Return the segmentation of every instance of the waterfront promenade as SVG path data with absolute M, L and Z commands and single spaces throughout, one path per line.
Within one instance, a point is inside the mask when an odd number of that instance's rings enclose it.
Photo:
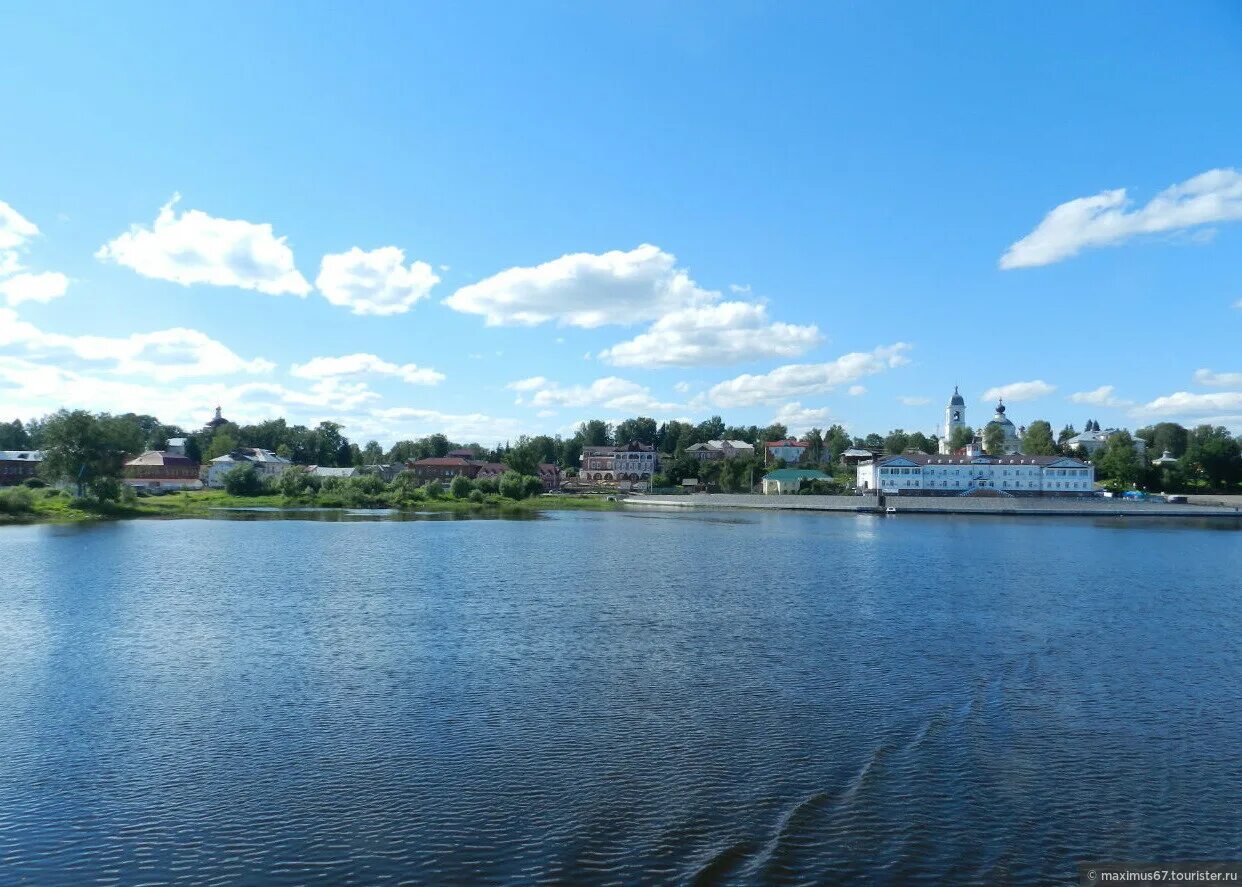
M 1108 499 L 1041 498 L 993 498 L 888 496 L 882 508 L 875 496 L 841 496 L 801 495 L 766 496 L 755 494 L 636 495 L 625 500 L 627 506 L 682 508 L 732 508 L 870 513 L 883 513 L 887 507 L 899 513 L 989 514 L 998 515 L 1167 517 L 1242 517 L 1242 505 L 1168 504 L 1163 502 Z

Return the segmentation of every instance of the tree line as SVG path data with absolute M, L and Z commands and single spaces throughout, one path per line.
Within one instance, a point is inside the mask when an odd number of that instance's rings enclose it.
M 746 489 L 773 465 L 763 463 L 763 444 L 790 437 L 785 424 L 729 426 L 717 415 L 698 423 L 635 417 L 612 424 L 602 419 L 587 419 L 569 436 L 533 434 L 491 448 L 474 442 L 457 442 L 440 433 L 397 442 L 386 449 L 373 439 L 361 445 L 345 436 L 342 424 L 326 421 L 312 427 L 287 423 L 282 417 L 250 425 L 227 422 L 213 428 L 186 429 L 143 413 L 113 414 L 63 410 L 26 423 L 16 420 L 0 424 L 0 450 L 39 449 L 45 453 L 44 472 L 78 484 L 81 490 L 107 494 L 120 476 L 124 460 L 145 451 L 166 449 L 169 438 L 185 438 L 187 457 L 201 463 L 241 448 L 268 449 L 298 464 L 341 467 L 401 464 L 426 457 L 441 457 L 454 450 L 468 450 L 478 460 L 502 463 L 520 476 L 537 476 L 539 462 L 558 465 L 572 476 L 584 447 L 642 443 L 662 454 L 662 470 L 656 485 L 676 485 L 690 476 L 726 489 Z M 1115 433 L 1094 457 L 1097 479 L 1128 487 L 1134 485 L 1169 492 L 1202 491 L 1229 492 L 1242 484 L 1242 442 L 1222 426 L 1201 425 L 1190 429 L 1173 422 L 1162 422 L 1136 431 Z M 940 442 L 936 437 L 895 428 L 884 435 L 851 436 L 842 425 L 812 429 L 800 438 L 808 444 L 805 460 L 837 475 L 843 486 L 853 481 L 840 463 L 841 454 L 852 446 L 893 454 L 912 451 L 936 453 Z M 1078 432 L 1069 424 L 1054 435 L 1049 422 L 1037 419 L 1028 425 L 1021 440 L 1022 453 L 1033 455 L 1065 455 L 1089 458 L 1080 448 L 1071 449 L 1069 442 Z M 694 444 L 723 439 L 743 441 L 756 447 L 755 458 L 703 462 L 686 454 Z M 1001 453 L 1004 442 L 1000 427 L 990 422 L 983 434 L 985 452 Z M 1168 451 L 1177 462 L 1156 467 L 1138 454 L 1135 437 L 1145 440 L 1149 459 Z M 958 449 L 975 437 L 972 428 L 956 429 L 949 445 Z

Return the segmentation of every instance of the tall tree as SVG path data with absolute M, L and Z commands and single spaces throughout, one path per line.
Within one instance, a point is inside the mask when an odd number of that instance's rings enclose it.
M 1048 456 L 1055 455 L 1059 449 L 1053 438 L 1051 424 L 1044 420 L 1033 420 L 1027 428 L 1021 442 L 1021 452 L 1028 455 L 1039 455 Z
M 616 426 L 615 435 L 616 442 L 620 445 L 631 442 L 635 442 L 647 445 L 654 445 L 656 441 L 657 427 L 655 420 L 647 417 L 637 417 L 625 420 Z
M 1167 450 L 1174 458 L 1179 458 L 1185 453 L 1189 443 L 1189 431 L 1178 423 L 1170 422 L 1162 422 L 1140 429 L 1134 435 L 1146 441 L 1148 452 L 1157 457 Z
M 955 452 L 971 443 L 974 438 L 974 432 L 972 428 L 968 426 L 954 427 L 950 435 L 949 442 L 949 448 L 951 452 Z
M 1144 475 L 1144 466 L 1135 446 L 1132 436 L 1125 430 L 1109 436 L 1107 442 L 1095 462 L 1097 474 L 1110 481 L 1114 488 L 1128 488 L 1135 484 Z
M 590 419 L 580 424 L 576 434 L 581 438 L 582 446 L 606 446 L 612 443 L 611 427 L 605 421 L 597 419 Z
M 1186 451 L 1182 459 L 1187 475 L 1200 478 L 1212 489 L 1225 490 L 1242 480 L 1242 459 L 1239 454 L 1239 444 L 1223 426 L 1199 425 L 1190 432 Z
M 990 455 L 1000 455 L 1004 453 L 1005 439 L 1004 431 L 999 423 L 993 422 L 989 422 L 985 428 L 983 437 L 984 451 Z
M 893 454 L 897 454 L 904 453 L 909 445 L 910 441 L 910 436 L 901 429 L 894 429 L 884 438 L 884 448 L 886 453 Z
M 120 477 L 127 435 L 105 414 L 97 416 L 82 410 L 72 411 L 62 410 L 47 418 L 42 429 L 41 444 L 43 455 L 41 471 L 51 479 L 75 484 L 80 497 L 88 490 L 100 498 L 113 498 L 120 491 L 116 479 Z
M 0 450 L 26 450 L 31 448 L 31 439 L 20 419 L 15 419 L 11 422 L 0 424 Z

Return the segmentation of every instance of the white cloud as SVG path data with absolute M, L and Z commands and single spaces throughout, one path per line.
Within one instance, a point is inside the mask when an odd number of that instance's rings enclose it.
M 849 387 L 847 390 L 848 395 L 853 396 L 861 396 L 867 394 L 867 387 L 857 384 Z
M 371 409 L 368 419 L 357 421 L 353 424 L 371 436 L 382 436 L 387 440 L 412 439 L 438 432 L 446 434 L 451 440 L 492 444 L 514 437 L 523 432 L 523 425 L 515 419 L 495 417 L 480 413 L 454 414 L 433 410 L 404 407 Z
M 729 290 L 733 293 L 739 295 L 749 295 L 752 291 L 751 285 L 747 284 L 741 284 L 731 283 L 729 286 Z
M 1224 392 L 1202 393 L 1177 392 L 1154 399 L 1133 409 L 1133 415 L 1144 416 L 1194 417 L 1204 419 L 1210 415 L 1242 411 L 1242 392 Z
M 1115 387 L 1111 385 L 1105 385 L 1089 391 L 1075 392 L 1069 396 L 1069 400 L 1074 403 L 1110 407 L 1122 407 L 1131 405 L 1131 401 L 1120 399 L 1114 396 Z
M 39 229 L 35 224 L 24 217 L 6 202 L 0 200 L 0 276 L 6 276 L 23 270 L 19 250 L 24 249 L 28 241 L 39 234 Z
M 898 398 L 903 405 L 910 406 L 924 406 L 931 403 L 931 399 L 927 397 L 911 396 L 902 396 Z
M 505 388 L 521 392 L 537 390 L 546 386 L 550 383 L 544 376 L 535 376 L 524 379 L 515 381 L 507 384 Z
M 39 231 L 38 227 L 24 217 L 6 202 L 0 200 L 0 250 L 11 250 L 24 246 L 28 240 L 38 235 Z
M 389 246 L 367 252 L 355 247 L 344 253 L 324 255 L 315 285 L 331 304 L 350 308 L 354 314 L 383 316 L 408 312 L 416 302 L 428 296 L 433 286 L 441 280 L 426 261 L 414 261 L 406 268 L 404 251 L 397 247 Z
M 773 418 L 771 422 L 786 425 L 792 435 L 799 436 L 811 428 L 825 424 L 829 421 L 830 413 L 829 408 L 804 408 L 800 402 L 792 401 L 782 406 Z
M 367 353 L 357 353 L 338 357 L 315 357 L 303 364 L 295 365 L 290 369 L 290 375 L 300 378 L 313 379 L 322 379 L 364 375 L 380 375 L 396 377 L 409 384 L 420 385 L 435 385 L 446 379 L 443 374 L 432 369 L 411 364 L 398 365 Z
M 196 330 L 176 328 L 147 333 L 137 333 L 124 337 L 110 337 L 89 335 L 75 336 L 45 332 L 20 319 L 12 309 L 0 308 L 0 347 L 16 347 L 28 354 L 65 358 L 70 357 L 86 362 L 106 363 L 101 369 L 113 374 L 152 375 L 165 380 L 239 373 L 260 374 L 270 372 L 275 366 L 269 361 L 261 359 L 246 360 L 221 343 Z
M 536 325 L 551 321 L 587 329 L 609 324 L 630 324 L 658 318 L 672 311 L 716 301 L 721 294 L 699 288 L 685 270 L 676 268 L 676 257 L 646 243 L 628 252 L 612 251 L 597 255 L 586 253 L 570 254 L 534 267 L 514 267 L 457 290 L 443 302 L 456 311 L 484 316 L 487 325 Z
M 11 307 L 27 301 L 45 303 L 65 295 L 69 282 L 68 276 L 57 272 L 43 272 L 39 273 L 21 273 L 0 281 L 0 296 Z
M 693 384 L 687 381 L 679 381 L 673 385 L 675 391 L 684 394 L 692 390 Z
M 1242 388 L 1242 372 L 1220 373 L 1205 369 L 1198 369 L 1194 375 L 1194 382 L 1199 385 L 1209 387 L 1235 387 Z
M 534 392 L 529 401 L 532 406 L 547 408 L 599 406 L 610 410 L 664 412 L 685 408 L 681 405 L 662 402 L 652 396 L 649 389 L 634 382 L 616 377 L 599 378 L 589 385 L 562 386 L 539 376 L 508 384 L 508 388 L 526 393 Z M 520 396 L 516 402 L 521 403 L 525 400 Z
M 175 194 L 171 202 L 162 207 L 152 227 L 135 224 L 128 231 L 101 247 L 96 254 L 97 258 L 126 266 L 144 276 L 188 285 L 203 284 L 238 287 L 274 295 L 289 293 L 304 296 L 312 289 L 295 267 L 293 254 L 283 237 L 275 237 L 271 224 L 215 218 L 197 210 L 184 211 L 179 217 L 172 208 L 180 196 Z
M 1085 248 L 1118 245 L 1138 235 L 1178 230 L 1204 224 L 1242 219 L 1242 171 L 1231 169 L 1213 169 L 1164 190 L 1144 206 L 1133 210 L 1124 188 L 1075 199 L 1054 207 L 1032 232 L 1009 247 L 998 263 L 1002 269 L 1042 266 L 1073 256 Z
M 598 357 L 613 365 L 653 367 L 726 365 L 750 360 L 797 357 L 823 340 L 817 327 L 770 322 L 765 305 L 742 302 L 724 302 L 674 311 L 658 319 L 647 332 L 603 351 Z
M 983 393 L 981 400 L 990 401 L 1002 399 L 1013 402 L 1020 402 L 1033 400 L 1053 393 L 1057 387 L 1040 380 L 1017 382 L 991 388 Z
M 836 387 L 908 363 L 905 353 L 911 347 L 906 343 L 878 347 L 869 352 L 856 352 L 847 354 L 827 363 L 785 365 L 765 374 L 745 374 L 716 385 L 709 392 L 710 401 L 721 407 L 738 407 L 755 405 L 794 396 L 823 393 Z

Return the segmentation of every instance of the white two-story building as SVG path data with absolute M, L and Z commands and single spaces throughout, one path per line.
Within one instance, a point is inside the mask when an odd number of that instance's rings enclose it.
M 1095 496 L 1094 465 L 1072 457 L 1011 454 L 1001 456 L 975 455 L 928 455 L 921 452 L 884 456 L 858 464 L 856 481 L 859 491 L 904 495 L 949 496 L 985 491 L 1014 496 Z

